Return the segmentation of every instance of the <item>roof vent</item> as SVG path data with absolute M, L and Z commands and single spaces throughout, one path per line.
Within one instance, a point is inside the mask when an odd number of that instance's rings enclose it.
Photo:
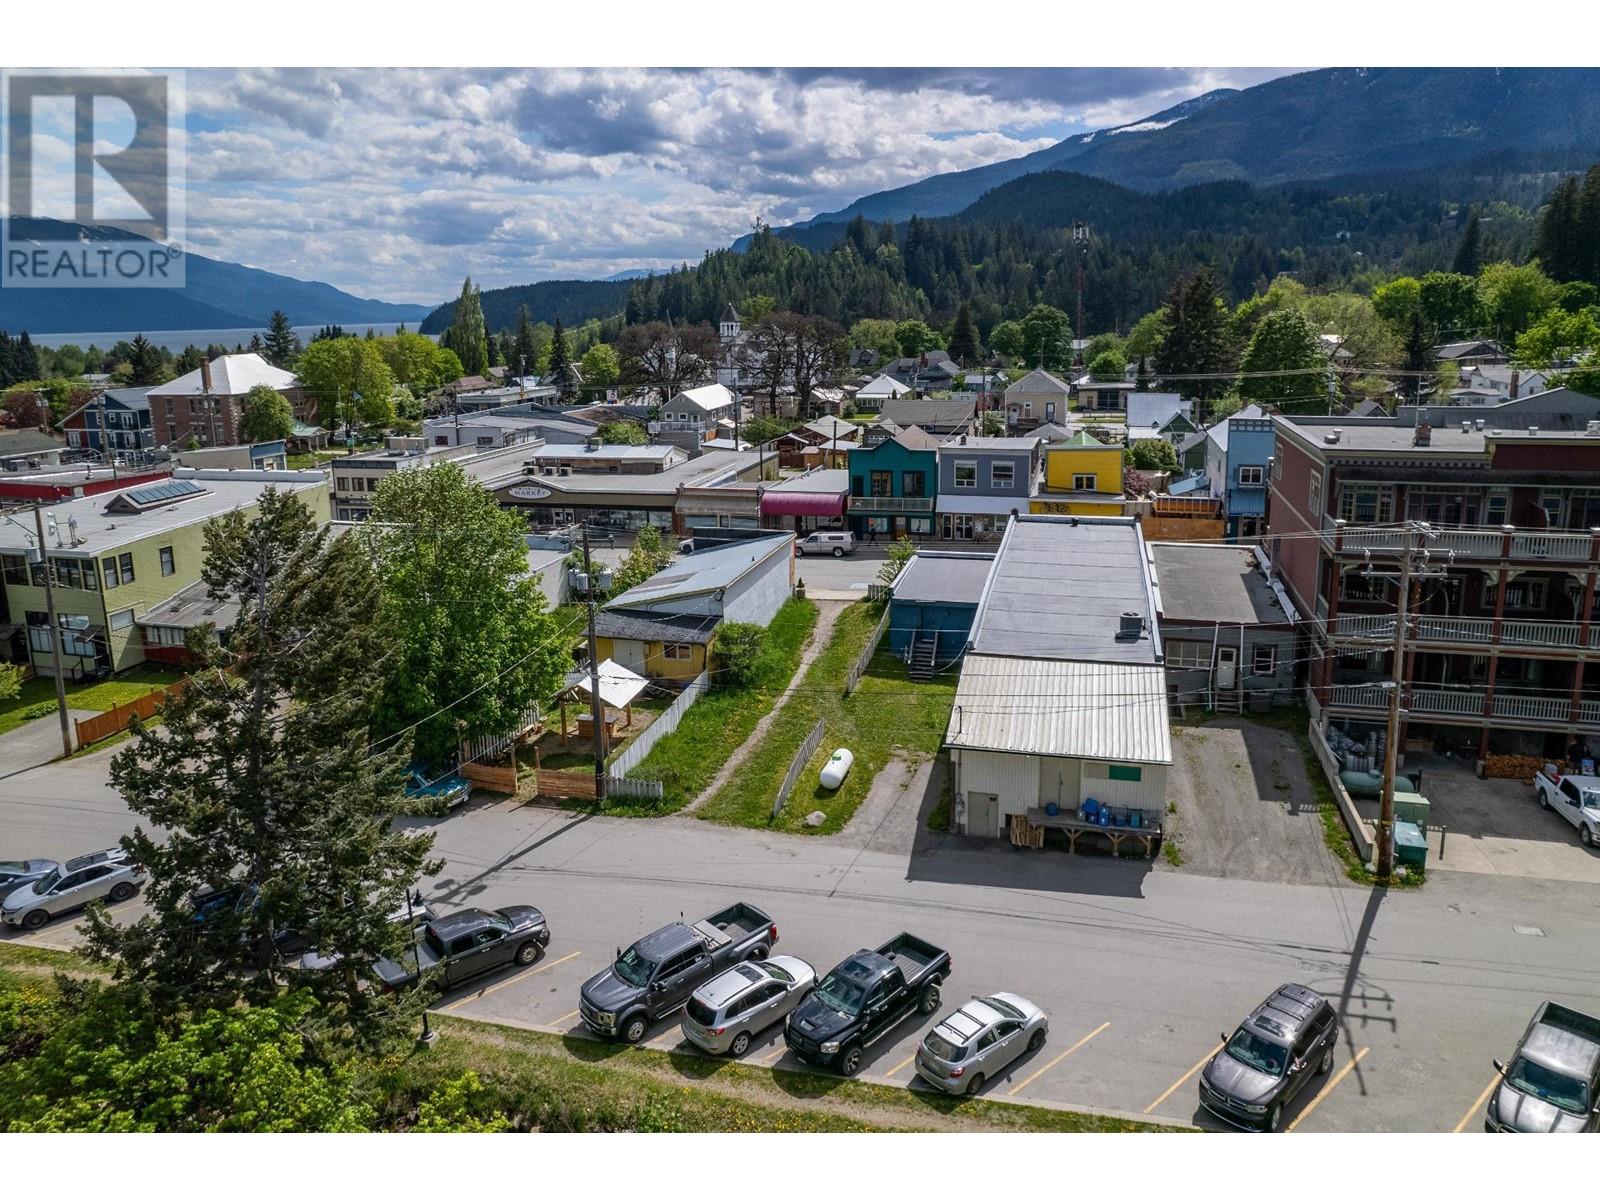
M 1464 434 L 1471 433 L 1473 428 L 1473 424 L 1471 420 L 1463 420 L 1461 423 L 1461 432 Z
M 1331 445 L 1340 443 L 1342 436 L 1342 429 L 1335 428 L 1328 431 L 1324 434 L 1324 442 Z
M 1483 432 L 1486 427 L 1486 420 L 1482 418 L 1478 418 L 1476 421 L 1476 430 L 1479 432 Z
M 1120 617 L 1118 631 L 1116 635 L 1116 641 L 1136 641 L 1140 638 L 1143 628 L 1143 621 L 1138 613 L 1130 612 L 1124 612 Z
M 1540 427 L 1536 425 L 1530 425 L 1528 428 L 1528 432 L 1531 436 L 1535 436 L 1540 432 Z
M 1589 420 L 1586 425 L 1585 435 L 1591 437 L 1600 437 L 1600 420 Z
M 1425 421 L 1418 424 L 1414 430 L 1414 446 L 1431 446 L 1431 426 Z

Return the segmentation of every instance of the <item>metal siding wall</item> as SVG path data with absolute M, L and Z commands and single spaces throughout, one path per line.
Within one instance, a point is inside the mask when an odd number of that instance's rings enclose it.
M 723 618 L 728 621 L 754 623 L 766 627 L 790 596 L 788 561 L 784 554 L 778 553 L 771 556 L 752 573 L 727 590 L 722 607 Z
M 964 794 L 979 793 L 998 795 L 1002 827 L 1007 816 L 1021 813 L 1037 804 L 1039 771 L 1038 758 L 1032 755 L 998 754 L 968 750 L 962 752 L 960 782 Z

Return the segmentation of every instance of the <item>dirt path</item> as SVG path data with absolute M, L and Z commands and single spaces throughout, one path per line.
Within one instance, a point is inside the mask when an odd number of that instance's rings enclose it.
M 726 784 L 734 772 L 753 751 L 799 685 L 810 665 L 829 643 L 835 624 L 849 602 L 817 600 L 818 617 L 790 681 L 771 709 L 758 723 L 749 736 L 730 757 L 727 762 L 698 797 L 679 811 L 678 816 L 691 816 Z

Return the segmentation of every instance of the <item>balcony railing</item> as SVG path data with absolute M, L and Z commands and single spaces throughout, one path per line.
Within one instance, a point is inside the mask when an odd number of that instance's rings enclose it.
M 848 509 L 853 512 L 865 514 L 924 514 L 933 512 L 936 497 L 894 497 L 852 496 L 849 500 Z
M 1567 726 L 1571 713 L 1570 700 L 1561 696 L 1533 695 L 1509 691 L 1496 693 L 1491 702 L 1486 689 L 1417 686 L 1410 689 L 1404 697 L 1405 707 L 1412 717 L 1456 717 L 1474 720 L 1498 720 Z M 1330 689 L 1328 707 L 1379 713 L 1386 710 L 1390 692 L 1388 686 L 1373 684 L 1337 684 Z M 1600 728 L 1600 700 L 1580 701 L 1577 725 Z
M 1502 620 L 1498 644 L 1494 638 L 1492 618 L 1424 615 L 1414 615 L 1408 641 L 1414 644 L 1439 645 L 1506 646 L 1545 649 L 1579 649 L 1581 626 L 1575 622 Z M 1392 642 L 1395 630 L 1394 614 L 1357 614 L 1339 617 L 1325 624 L 1326 637 L 1334 641 L 1386 645 Z M 1600 649 L 1600 622 L 1589 630 L 1587 648 Z
M 1425 548 L 1442 558 L 1452 553 L 1458 558 L 1520 561 L 1586 562 L 1591 559 L 1597 537 L 1593 530 L 1574 531 L 1488 528 L 1439 528 L 1425 542 Z M 1372 527 L 1347 523 L 1324 514 L 1322 522 L 1323 537 L 1330 549 L 1342 553 L 1395 554 L 1412 539 L 1406 530 L 1396 527 Z

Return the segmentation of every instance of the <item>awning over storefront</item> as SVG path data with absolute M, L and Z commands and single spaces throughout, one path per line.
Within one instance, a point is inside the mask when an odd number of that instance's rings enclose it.
M 763 516 L 783 516 L 838 517 L 844 515 L 846 498 L 843 493 L 819 492 L 795 492 L 767 491 L 761 497 L 761 512 Z

